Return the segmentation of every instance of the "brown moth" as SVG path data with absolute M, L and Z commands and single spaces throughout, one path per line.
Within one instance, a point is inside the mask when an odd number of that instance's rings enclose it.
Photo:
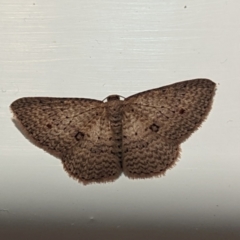
M 129 178 L 148 178 L 164 174 L 166 170 L 174 165 L 179 156 L 180 144 L 184 141 L 198 128 L 208 115 L 212 105 L 216 84 L 209 79 L 193 79 L 142 92 L 121 100 L 119 95 L 108 96 L 106 102 L 91 99 L 79 98 L 65 98 L 33 97 L 21 98 L 11 103 L 11 108 L 14 114 L 14 120 L 26 136 L 38 146 L 61 159 L 64 167 L 70 176 L 85 184 L 96 182 L 103 182 L 112 181 L 118 178 L 122 172 Z

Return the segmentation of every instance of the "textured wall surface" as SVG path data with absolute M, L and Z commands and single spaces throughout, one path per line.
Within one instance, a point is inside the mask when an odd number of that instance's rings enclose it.
M 240 158 L 239 95 L 240 29 L 239 12 L 240 2 L 236 0 L 204 0 L 200 1 L 180 0 L 116 0 L 112 1 L 82 0 L 76 1 L 48 0 L 0 0 L 0 239 L 15 239 L 22 235 L 26 239 L 135 239 L 171 239 L 175 237 L 189 239 L 240 239 L 240 173 Z M 84 186 L 68 177 L 62 167 L 61 161 L 33 145 L 17 130 L 12 121 L 9 106 L 15 99 L 26 96 L 82 97 L 102 99 L 111 94 L 118 94 L 126 97 L 135 93 L 180 81 L 200 77 L 209 78 L 216 82 L 218 88 L 212 110 L 207 120 L 198 131 L 182 145 L 181 158 L 173 169 L 169 170 L 164 177 L 145 180 L 131 180 L 123 176 L 113 183 L 88 185 Z

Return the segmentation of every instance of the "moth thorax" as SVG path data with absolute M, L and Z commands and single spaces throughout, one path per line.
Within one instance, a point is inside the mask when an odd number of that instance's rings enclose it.
M 118 100 L 107 102 L 106 105 L 107 105 L 106 108 L 108 120 L 110 121 L 111 128 L 112 130 L 115 134 L 119 134 L 122 130 L 122 124 L 123 108 L 122 101 Z

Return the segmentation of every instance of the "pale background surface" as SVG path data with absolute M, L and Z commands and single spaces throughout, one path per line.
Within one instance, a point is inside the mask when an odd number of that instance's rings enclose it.
M 116 1 L 100 0 L 40 0 L 0 0 L 0 239 L 7 239 L 49 239 L 148 239 L 239 239 L 240 233 L 240 124 L 240 91 L 240 23 L 239 18 L 240 0 L 120 0 Z M 189 140 L 182 145 L 182 156 L 176 167 L 168 171 L 165 177 L 146 180 L 130 180 L 123 176 L 113 183 L 84 186 L 70 178 L 63 169 L 60 161 L 27 141 L 11 122 L 10 103 L 16 99 L 25 96 L 82 97 L 102 99 L 111 94 L 118 94 L 126 97 L 137 92 L 196 77 L 205 77 L 214 80 L 218 86 L 213 108 L 206 122 Z

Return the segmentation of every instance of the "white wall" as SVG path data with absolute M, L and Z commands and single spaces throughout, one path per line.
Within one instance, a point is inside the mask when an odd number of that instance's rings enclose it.
M 240 25 L 239 16 L 240 2 L 236 0 L 203 0 L 199 1 L 181 0 L 100 0 L 51 0 L 0 0 L 0 239 L 7 239 L 49 239 L 130 239 L 171 239 L 183 237 L 189 239 L 239 239 L 240 233 L 240 146 L 239 82 L 240 78 Z M 168 171 L 164 177 L 147 180 L 130 180 L 123 176 L 113 183 L 83 186 L 69 177 L 63 169 L 60 161 L 28 142 L 12 123 L 9 106 L 15 99 L 25 96 L 82 97 L 102 99 L 111 94 L 118 94 L 126 97 L 135 93 L 179 81 L 199 77 L 205 77 L 214 80 L 218 86 L 213 108 L 206 122 L 190 139 L 183 144 L 181 158 L 176 167 Z

